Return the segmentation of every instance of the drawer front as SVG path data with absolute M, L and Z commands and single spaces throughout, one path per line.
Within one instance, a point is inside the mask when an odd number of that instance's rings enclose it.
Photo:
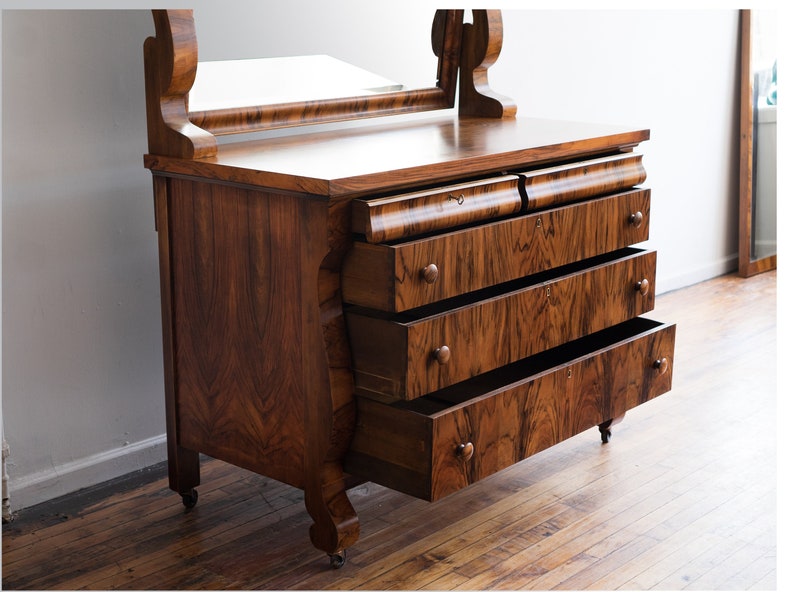
M 572 271 L 562 268 L 563 275 L 546 279 L 534 277 L 527 286 L 445 311 L 428 310 L 427 315 L 415 318 L 409 313 L 401 315 L 373 315 L 354 309 L 346 312 L 357 389 L 382 399 L 412 399 L 632 318 L 653 309 L 656 253 L 627 249 L 603 257 L 604 262 Z
M 342 273 L 343 298 L 346 302 L 389 312 L 400 312 L 606 253 L 647 240 L 649 235 L 650 189 L 641 189 L 478 226 L 429 238 L 391 245 L 356 242 L 345 260 Z
M 646 173 L 641 161 L 642 155 L 630 153 L 622 154 L 523 173 L 524 181 L 523 186 L 526 196 L 528 210 L 543 208 L 623 190 L 643 183 L 646 178 Z
M 352 205 L 352 231 L 364 236 L 368 242 L 375 243 L 387 242 L 484 220 L 492 219 L 517 213 L 521 210 L 522 202 L 518 176 L 506 175 L 497 178 L 395 196 L 365 200 L 353 200 Z
M 458 401 L 462 389 L 450 394 L 448 405 L 423 400 L 391 405 L 358 397 L 357 427 L 345 468 L 353 474 L 424 499 L 436 500 L 609 419 L 621 416 L 630 409 L 671 389 L 675 327 L 642 318 L 585 338 L 571 347 L 586 350 L 580 357 L 565 359 L 565 347 L 522 362 L 515 368 L 507 368 L 508 379 L 485 377 L 466 388 L 468 400 Z M 512 374 L 524 371 L 523 379 L 512 380 Z M 594 444 L 601 441 L 594 433 Z

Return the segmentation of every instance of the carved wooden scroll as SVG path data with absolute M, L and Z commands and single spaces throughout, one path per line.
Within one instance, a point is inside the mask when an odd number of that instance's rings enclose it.
M 157 37 L 149 37 L 144 44 L 144 56 L 146 83 L 146 95 L 149 149 L 149 153 L 188 158 L 200 158 L 214 156 L 217 152 L 217 142 L 212 134 L 191 123 L 188 117 L 187 96 L 195 80 L 198 58 L 198 48 L 192 10 L 152 10 Z
M 503 35 L 501 10 L 473 10 L 473 23 L 464 25 L 461 61 L 459 113 L 466 116 L 505 118 L 514 117 L 517 110 L 515 103 L 510 98 L 497 94 L 489 88 L 487 71 L 497 60 L 501 52 Z

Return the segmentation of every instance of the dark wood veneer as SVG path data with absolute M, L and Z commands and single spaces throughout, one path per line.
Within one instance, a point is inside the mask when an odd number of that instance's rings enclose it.
M 347 100 L 200 114 L 188 112 L 187 99 L 195 74 L 197 46 L 191 11 L 154 11 L 156 35 L 144 45 L 149 151 L 143 162 L 153 173 L 160 264 L 169 484 L 191 508 L 200 479 L 198 457 L 201 452 L 301 488 L 311 521 L 310 540 L 339 566 L 359 535 L 358 518 L 345 489 L 355 479 L 371 479 L 428 499 L 440 498 L 580 431 L 599 424 L 603 436 L 627 410 L 671 388 L 674 328 L 637 317 L 653 309 L 656 253 L 627 248 L 649 238 L 650 189 L 635 187 L 646 178 L 636 146 L 650 137 L 646 129 L 516 118 L 515 104 L 488 88 L 487 71 L 499 55 L 502 39 L 500 11 L 475 10 L 473 22 L 463 25 L 461 10 L 438 11 L 431 40 L 440 61 L 440 86 L 425 95 L 443 95 L 443 106 L 455 103 L 449 84 L 460 76 L 459 113 L 430 118 L 389 120 L 345 130 L 317 131 L 282 137 L 219 144 L 215 135 L 359 115 L 370 117 L 439 106 L 422 93 L 378 98 L 353 105 Z

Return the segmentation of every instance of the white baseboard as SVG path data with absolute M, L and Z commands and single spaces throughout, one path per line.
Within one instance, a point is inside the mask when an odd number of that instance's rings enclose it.
M 166 460 L 167 454 L 165 434 L 57 466 L 26 476 L 15 478 L 10 468 L 8 481 L 10 504 L 10 508 L 12 512 L 107 481 Z M 13 460 L 13 448 L 10 452 L 10 459 Z

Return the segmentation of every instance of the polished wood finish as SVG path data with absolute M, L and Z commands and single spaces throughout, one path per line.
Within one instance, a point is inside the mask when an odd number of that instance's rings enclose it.
M 527 210 L 538 209 L 607 194 L 627 189 L 643 183 L 646 179 L 646 173 L 642 163 L 642 155 L 629 153 L 617 155 L 523 173 Z
M 590 126 L 568 126 L 557 130 L 539 121 L 507 120 L 507 130 L 494 125 L 494 120 L 468 120 L 466 125 L 450 122 L 460 134 L 452 151 L 445 144 L 430 154 L 423 144 L 429 133 L 437 133 L 440 122 L 432 120 L 421 125 L 395 126 L 347 134 L 320 133 L 264 142 L 220 147 L 217 156 L 198 159 L 146 157 L 161 190 L 158 231 L 169 235 L 161 240 L 164 288 L 164 334 L 174 368 L 166 371 L 177 385 L 166 393 L 177 416 L 170 433 L 173 468 L 191 478 L 174 477 L 175 488 L 190 506 L 197 476 L 189 471 L 200 451 L 304 489 L 307 511 L 315 520 L 310 535 L 317 547 L 330 554 L 339 554 L 356 540 L 359 530 L 358 520 L 345 492 L 344 456 L 355 429 L 354 377 L 341 291 L 341 269 L 352 242 L 352 198 L 418 185 L 435 179 L 485 176 L 514 159 L 522 171 L 533 165 L 570 157 L 620 151 L 640 140 L 647 132 L 594 126 L 601 134 L 592 139 Z M 355 168 L 356 174 L 337 183 L 326 167 L 349 159 L 354 146 L 369 152 L 368 159 L 332 170 L 336 176 Z M 434 342 L 431 350 L 447 345 L 450 359 L 446 365 L 457 380 L 468 377 L 457 365 L 462 345 Z M 411 175 L 391 159 L 395 153 L 413 155 Z M 373 158 L 372 150 L 386 138 L 391 148 Z M 529 130 L 539 131 L 533 142 L 520 144 L 521 137 Z M 482 319 L 470 337 L 486 333 Z M 548 137 L 560 142 L 545 146 L 536 143 Z M 653 270 L 648 269 L 631 279 L 630 286 Z M 339 154 L 340 141 L 349 148 L 343 159 Z M 514 347 L 504 361 L 522 353 Z
M 489 85 L 487 71 L 498 59 L 502 46 L 502 19 L 500 10 L 472 10 L 473 22 L 465 24 L 463 28 L 463 42 L 462 46 L 459 112 L 462 116 L 472 116 L 502 118 L 515 117 L 517 110 L 515 103 L 509 98 L 494 92 Z
M 498 178 L 437 188 L 432 190 L 380 198 L 355 200 L 352 204 L 352 231 L 364 235 L 368 242 L 376 243 L 387 242 L 424 234 L 485 220 L 485 221 L 518 213 L 522 208 L 522 198 L 519 189 L 519 177 L 512 175 L 503 175 Z
M 345 259 L 342 275 L 343 298 L 346 302 L 389 312 L 400 312 L 599 255 L 645 241 L 649 237 L 650 189 L 640 189 L 489 223 L 414 241 L 375 245 L 357 240 Z M 425 276 L 431 266 L 433 280 L 428 282 Z
M 776 359 L 781 336 L 777 326 L 777 271 L 746 278 L 728 275 L 657 296 L 655 315 L 677 319 L 675 383 L 672 391 L 630 411 L 614 431 L 611 443 L 602 445 L 595 427 L 432 504 L 372 483 L 352 488 L 348 494 L 361 517 L 362 531 L 342 570 L 330 570 L 304 535 L 312 520 L 305 514 L 302 491 L 220 461 L 203 458 L 201 500 L 187 513 L 169 494 L 165 465 L 156 466 L 133 480 L 125 479 L 24 510 L 2 529 L 2 588 L 8 590 L 150 589 L 367 590 L 537 589 L 596 590 L 787 590 L 789 582 L 783 574 L 778 539 L 785 532 L 777 472 L 780 456 Z
M 446 115 L 412 122 L 393 123 L 387 120 L 376 125 L 337 131 L 328 131 L 296 136 L 220 144 L 217 156 L 199 159 L 176 158 L 161 154 L 146 154 L 144 165 L 152 170 L 176 175 L 199 176 L 219 181 L 270 188 L 283 191 L 343 198 L 416 190 L 427 186 L 431 178 L 434 184 L 448 184 L 467 179 L 542 166 L 562 161 L 586 159 L 631 150 L 650 137 L 650 130 L 610 125 L 522 118 L 511 119 L 467 118 Z
M 324 202 L 178 178 L 156 178 L 156 183 L 168 191 L 159 195 L 160 209 L 161 260 L 169 269 L 163 288 L 164 334 L 173 336 L 165 341 L 168 376 L 173 377 L 167 392 L 167 407 L 175 409 L 175 419 L 169 422 L 169 459 L 174 468 L 192 464 L 197 452 L 202 452 L 304 489 L 307 511 L 316 520 L 310 534 L 317 547 L 332 554 L 348 547 L 358 538 L 358 520 L 347 498 L 341 460 L 352 433 L 354 412 L 351 376 L 340 301 L 338 274 L 342 253 L 349 240 L 344 234 L 328 235 L 327 230 L 332 212 Z M 196 474 L 184 481 L 179 471 L 172 488 L 182 493 L 199 482 Z M 306 235 L 319 237 L 313 241 L 302 240 Z M 344 228 L 344 220 L 333 223 Z
M 386 399 L 412 399 L 627 320 L 654 309 L 653 291 L 646 290 L 644 295 L 635 289 L 635 284 L 644 280 L 650 285 L 655 277 L 656 253 L 628 250 L 612 253 L 601 261 L 588 261 L 586 267 L 560 268 L 556 275 L 542 274 L 528 278 L 522 286 L 508 285 L 507 291 L 490 295 L 474 302 L 466 301 L 441 308 L 429 307 L 390 317 L 351 308 L 346 314 L 357 391 Z M 433 351 L 442 346 L 448 348 L 448 362 L 439 364 Z
M 754 112 L 755 114 L 752 63 L 752 10 L 743 8 L 740 12 L 740 80 L 739 84 L 740 104 L 739 190 L 739 274 L 746 277 L 774 269 L 777 265 L 776 254 L 758 259 L 752 256 L 753 239 L 755 180 L 754 155 Z
M 183 156 L 188 158 L 209 156 L 217 148 L 213 136 L 266 130 L 285 127 L 451 108 L 455 102 L 462 37 L 463 10 L 438 10 L 433 22 L 431 36 L 433 50 L 438 58 L 437 81 L 434 87 L 360 96 L 296 102 L 283 104 L 241 105 L 237 107 L 207 111 L 189 111 L 188 94 L 194 80 L 198 62 L 197 43 L 192 10 L 153 10 L 157 36 L 146 41 L 146 51 L 148 95 L 152 98 L 149 114 L 150 136 L 159 139 L 149 152 Z
M 435 392 L 432 401 L 389 405 L 362 398 L 358 401 L 357 429 L 344 465 L 351 472 L 394 489 L 432 501 L 439 499 L 594 426 L 605 423 L 671 388 L 675 327 L 636 319 L 624 325 L 584 338 L 579 342 L 529 358 L 497 373 L 490 373 L 457 388 Z M 654 364 L 660 357 L 666 361 L 663 372 Z
M 215 135 L 349 117 L 362 106 L 351 100 L 236 110 L 197 118 L 186 109 L 196 63 L 196 42 L 191 11 L 155 11 L 157 37 L 145 41 L 150 152 L 143 160 L 154 176 L 161 271 L 170 485 L 190 510 L 197 502 L 199 452 L 301 489 L 310 519 L 309 539 L 339 567 L 360 533 L 358 516 L 347 494 L 348 485 L 372 474 L 396 484 L 401 475 L 376 434 L 412 432 L 412 444 L 430 452 L 429 490 L 411 484 L 415 493 L 435 500 L 590 426 L 601 424 L 670 388 L 672 337 L 661 351 L 652 351 L 639 330 L 600 365 L 605 342 L 576 357 L 577 341 L 653 310 L 656 253 L 620 248 L 648 238 L 649 190 L 632 188 L 646 178 L 640 157 L 631 151 L 650 135 L 646 129 L 514 119 L 515 107 L 487 89 L 487 72 L 501 48 L 501 13 L 474 10 L 474 21 L 459 38 L 456 27 L 461 11 L 439 11 L 431 40 L 444 65 L 449 48 L 461 45 L 461 114 L 229 143 L 215 143 Z M 448 290 L 395 314 L 358 306 L 345 295 L 367 294 L 366 279 L 384 283 L 371 292 L 388 291 L 394 268 L 368 264 L 345 279 L 357 261 L 353 244 L 361 239 L 395 248 L 425 238 L 458 260 L 423 261 L 414 274 L 429 289 L 459 275 Z M 366 415 L 374 401 L 409 400 L 415 411 L 452 395 L 446 388 L 493 373 L 511 377 L 510 364 L 563 347 L 565 389 L 555 372 L 540 377 L 537 369 L 512 378 L 513 392 L 493 385 L 476 398 L 452 402 L 449 411 L 417 423 L 403 417 Z M 393 113 L 391 107 L 363 102 L 363 117 Z M 500 406 L 528 411 L 527 423 L 492 410 Z M 350 454 L 353 440 L 369 460 L 359 468 Z M 476 468 L 458 474 L 443 467 L 462 462 Z M 490 254 L 490 263 L 465 253 L 473 247 Z M 464 426 L 482 426 L 482 433 L 464 432 Z M 492 455 L 505 446 L 519 452 Z M 508 272 L 494 275 L 486 264 Z M 384 309 L 397 308 L 389 295 Z M 654 381 L 643 378 L 650 367 Z
M 182 158 L 203 158 L 215 155 L 217 151 L 217 141 L 213 135 L 190 122 L 187 114 L 186 97 L 195 80 L 198 48 L 191 10 L 155 10 L 153 14 L 156 36 L 148 38 L 144 44 L 147 121 L 149 152 L 153 154 L 166 154 Z
M 180 444 L 178 427 L 179 423 L 176 392 L 176 377 L 173 302 L 171 275 L 172 260 L 170 256 L 161 256 L 159 260 L 160 266 L 161 311 L 162 318 L 166 420 L 170 488 L 182 494 L 189 494 L 200 482 L 199 456 L 197 451 L 184 448 Z M 170 245 L 171 235 L 165 228 L 170 218 L 169 214 L 168 183 L 165 178 L 155 176 L 153 180 L 154 186 L 155 214 L 155 228 L 158 232 L 158 251 L 163 254 L 171 253 Z

